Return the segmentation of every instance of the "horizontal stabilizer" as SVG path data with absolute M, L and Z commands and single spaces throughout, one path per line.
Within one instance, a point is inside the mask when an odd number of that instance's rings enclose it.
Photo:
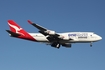
M 15 33 L 9 30 L 5 30 L 10 34 L 12 35 L 10 36 L 17 37 L 21 35 L 16 33 Z

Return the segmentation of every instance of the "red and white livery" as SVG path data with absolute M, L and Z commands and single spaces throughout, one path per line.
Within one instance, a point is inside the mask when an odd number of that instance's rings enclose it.
M 37 42 L 42 42 L 48 44 L 46 45 L 51 45 L 51 46 L 56 48 L 60 48 L 61 45 L 64 47 L 70 48 L 72 43 L 90 43 L 90 46 L 92 46 L 92 43 L 98 41 L 102 39 L 102 37 L 92 32 L 72 32 L 58 33 L 52 30 L 50 30 L 39 25 L 30 21 L 29 19 L 28 22 L 29 23 L 38 29 L 39 30 L 38 32 L 40 33 L 29 33 L 27 32 L 22 28 L 15 22 L 12 20 L 8 20 L 8 24 L 10 28 L 10 30 L 6 30 L 9 34 L 12 38 L 13 37 L 23 39 L 32 41 Z

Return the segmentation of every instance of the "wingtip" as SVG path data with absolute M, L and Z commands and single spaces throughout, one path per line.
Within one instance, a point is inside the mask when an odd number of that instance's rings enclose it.
M 32 24 L 32 23 L 29 19 L 28 21 L 27 19 L 28 23 Z

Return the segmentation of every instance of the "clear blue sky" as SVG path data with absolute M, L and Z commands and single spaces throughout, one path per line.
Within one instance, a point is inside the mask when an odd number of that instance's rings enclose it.
M 0 30 L 1 34 L 0 39 L 0 70 L 105 70 L 105 23 L 105 0 L 0 0 Z M 9 37 L 5 30 L 9 28 L 6 21 L 10 19 L 12 19 L 14 20 L 22 27 L 27 31 L 30 32 L 37 32 L 37 29 L 27 23 L 28 18 L 29 19 L 49 29 L 56 30 L 54 31 L 61 32 L 81 31 L 92 31 L 98 34 L 104 38 L 100 41 L 95 43 L 93 43 L 93 47 L 90 47 L 89 44 L 74 44 L 73 43 L 72 48 L 66 48 L 62 47 L 59 49 L 54 48 L 46 45 L 44 44 L 27 41 Z

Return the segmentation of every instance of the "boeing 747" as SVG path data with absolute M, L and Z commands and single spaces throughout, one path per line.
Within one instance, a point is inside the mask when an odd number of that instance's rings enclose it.
M 70 48 L 73 43 L 90 43 L 90 46 L 92 46 L 92 43 L 95 42 L 96 42 L 102 39 L 102 37 L 98 35 L 93 32 L 72 32 L 58 33 L 52 30 L 50 30 L 37 24 L 32 22 L 29 20 L 28 19 L 28 23 L 35 27 L 36 28 L 37 28 L 39 33 L 29 33 L 27 32 L 22 28 L 15 22 L 12 20 L 8 20 L 8 24 L 10 28 L 10 30 L 6 30 L 9 34 L 11 37 L 19 38 L 22 39 L 29 40 L 35 42 L 40 42 L 48 44 L 46 45 L 51 45 L 51 46 L 56 48 L 60 48 L 60 46 L 67 47 L 65 48 Z

